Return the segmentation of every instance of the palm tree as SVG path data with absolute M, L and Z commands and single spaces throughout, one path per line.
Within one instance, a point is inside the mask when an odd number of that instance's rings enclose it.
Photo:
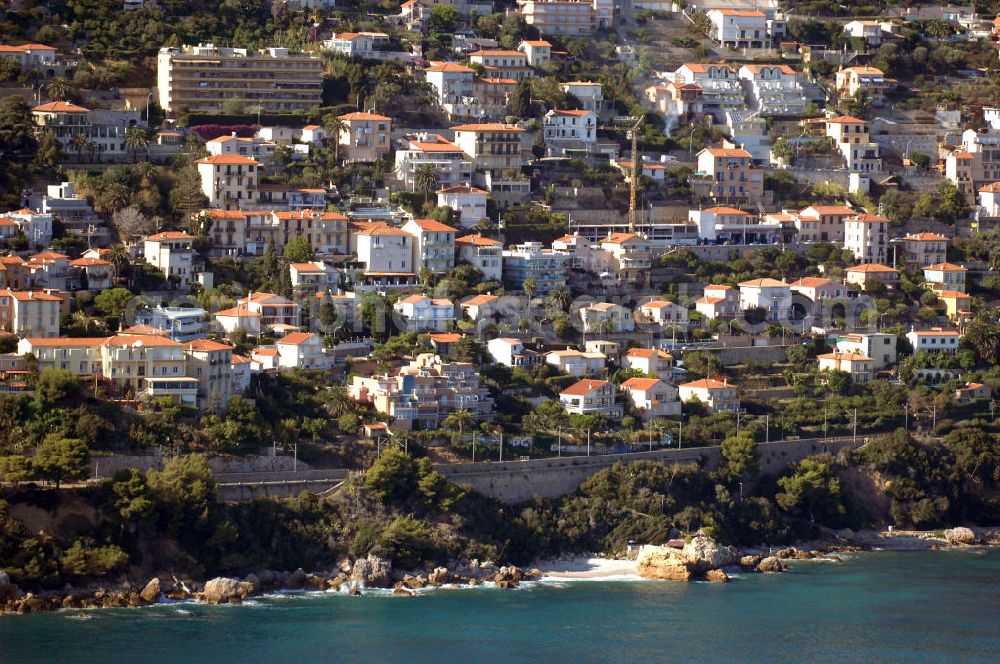
M 437 167 L 432 164 L 422 164 L 414 170 L 414 187 L 424 192 L 425 198 L 424 203 L 426 207 L 429 198 L 430 191 L 436 187 L 439 179 L 439 173 Z
M 561 285 L 551 291 L 550 296 L 551 300 L 561 311 L 566 311 L 573 299 L 571 291 L 564 285 Z
M 123 244 L 118 243 L 111 245 L 104 259 L 108 261 L 112 264 L 115 282 L 117 283 L 124 268 L 130 264 L 131 257 L 126 247 Z
M 132 126 L 127 129 L 125 134 L 124 145 L 126 149 L 132 152 L 133 162 L 137 162 L 137 154 L 139 150 L 146 149 L 150 142 L 149 135 L 142 127 L 136 126 Z
M 95 155 L 98 150 L 98 145 L 93 142 L 88 142 L 86 148 L 88 155 L 89 162 L 93 164 Z
M 54 78 L 46 85 L 45 90 L 46 94 L 51 100 L 64 101 L 68 100 L 72 94 L 72 87 L 70 83 L 66 78 L 60 76 Z
M 88 149 L 89 143 L 84 135 L 80 133 L 74 134 L 70 142 L 70 145 L 78 155 L 78 158 L 82 159 L 82 153 Z
M 537 280 L 533 277 L 529 277 L 525 279 L 522 285 L 522 289 L 530 301 L 531 297 L 537 292 Z
M 332 140 L 334 149 L 335 161 L 339 161 L 339 140 L 341 132 L 348 127 L 346 122 L 338 116 L 330 114 L 325 117 L 324 126 L 327 136 L 327 140 Z
M 465 427 L 474 421 L 474 417 L 470 411 L 466 410 L 459 410 L 451 412 L 443 421 L 444 426 L 458 429 L 459 437 L 461 439 Z

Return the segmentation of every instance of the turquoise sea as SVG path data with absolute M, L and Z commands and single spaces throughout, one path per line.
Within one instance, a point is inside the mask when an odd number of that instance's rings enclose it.
M 78 612 L 0 617 L 0 663 L 71 662 L 189 663 L 463 662 L 996 662 L 1000 661 L 1000 551 L 969 551 L 859 554 L 841 563 L 800 561 L 785 575 L 745 575 L 728 584 L 633 581 L 544 581 L 513 591 L 486 589 L 438 590 L 411 599 L 382 596 L 351 597 L 331 594 L 261 598 L 237 608 L 175 604 L 140 609 L 92 611 L 83 619 Z

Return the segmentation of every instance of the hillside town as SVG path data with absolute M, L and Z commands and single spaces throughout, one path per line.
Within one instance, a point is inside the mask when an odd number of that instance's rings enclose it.
M 422 440 L 432 455 L 451 461 L 516 438 L 519 456 L 548 456 L 586 445 L 587 453 L 683 445 L 686 423 L 692 443 L 710 444 L 740 429 L 762 439 L 886 431 L 900 424 L 932 430 L 949 412 L 993 412 L 992 389 L 999 384 L 1000 233 L 1000 99 L 993 85 L 1000 23 L 965 6 L 895 9 L 875 20 L 847 15 L 813 18 L 776 2 L 630 3 L 547 0 L 382 3 L 377 9 L 290 0 L 270 3 L 225 3 L 225 15 L 267 26 L 247 40 L 169 21 L 171 2 L 98 3 L 118 20 L 149 24 L 115 43 L 80 42 L 86 26 L 59 13 L 40 23 L 29 21 L 41 3 L 19 2 L 0 12 L 0 141 L 4 162 L 0 195 L 2 392 L 31 397 L 42 374 L 60 372 L 99 400 L 137 417 L 168 411 L 193 430 L 184 445 L 245 454 L 276 440 L 314 445 L 315 455 L 357 464 L 384 440 Z M 278 423 L 252 414 L 255 435 L 229 435 L 277 385 L 283 390 L 322 389 L 338 394 L 317 419 L 285 412 Z M 142 447 L 140 436 L 117 430 L 95 446 Z

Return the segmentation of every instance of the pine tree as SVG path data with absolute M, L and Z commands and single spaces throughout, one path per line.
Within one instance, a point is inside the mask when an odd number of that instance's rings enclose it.
M 526 78 L 520 80 L 517 85 L 511 98 L 509 110 L 511 114 L 520 118 L 526 118 L 530 116 L 531 89 L 529 80 Z
M 277 286 L 277 293 L 282 296 L 287 298 L 291 298 L 293 293 L 293 289 L 289 267 L 285 266 L 279 269 L 279 272 Z
M 263 260 L 263 266 L 265 278 L 269 280 L 273 280 L 278 276 L 279 264 L 277 252 L 274 244 L 273 237 L 268 241 Z

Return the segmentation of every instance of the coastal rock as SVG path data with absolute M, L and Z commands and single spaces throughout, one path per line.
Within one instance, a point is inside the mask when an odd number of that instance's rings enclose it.
M 784 568 L 780 560 L 776 555 L 762 559 L 757 568 L 758 571 L 764 573 L 779 573 L 784 571 Z
M 760 555 L 745 555 L 739 559 L 739 565 L 745 569 L 756 569 L 760 564 L 764 557 Z
M 7 602 L 19 599 L 23 596 L 23 592 L 16 584 L 12 583 L 8 573 L 0 569 L 0 602 Z
M 848 541 L 852 541 L 855 536 L 853 530 L 849 528 L 844 528 L 836 532 L 837 537 L 843 540 Z
M 243 579 L 244 583 L 248 583 L 252 588 L 253 593 L 259 593 L 263 588 L 262 582 L 259 576 L 254 573 L 250 573 Z
M 451 575 L 448 569 L 444 567 L 436 567 L 428 576 L 428 581 L 431 585 L 440 586 L 449 582 L 451 578 Z
M 411 597 L 416 594 L 412 591 L 402 587 L 396 587 L 392 592 L 392 596 L 395 597 L 399 596 L 402 597 Z
M 697 535 L 683 547 L 682 552 L 699 572 L 734 564 L 737 558 L 735 549 L 720 544 L 709 538 L 702 535 Z
M 639 552 L 636 561 L 636 571 L 641 577 L 656 579 L 684 581 L 689 580 L 693 574 L 693 566 L 686 555 L 682 552 L 670 547 L 656 546 L 643 546 Z
M 970 529 L 966 527 L 956 527 L 945 531 L 945 537 L 949 544 L 954 545 L 970 545 L 975 544 L 977 538 L 974 532 Z
M 513 582 L 515 585 L 524 579 L 524 573 L 517 566 L 502 566 L 493 577 L 493 581 L 499 585 L 502 582 Z
M 796 550 L 793 556 L 794 559 L 810 559 L 815 557 L 811 552 L 802 550 Z
M 306 581 L 308 576 L 302 568 L 298 568 L 288 576 L 285 582 L 286 587 L 290 589 L 301 589 L 305 587 Z
M 705 580 L 714 583 L 724 583 L 730 580 L 728 575 L 722 569 L 713 569 L 705 572 Z
M 314 574 L 307 574 L 304 583 L 304 588 L 312 590 L 321 590 L 326 588 L 326 580 L 321 576 Z
M 360 596 L 361 592 L 359 588 L 355 586 L 352 586 L 348 591 L 348 595 L 351 596 Z
M 793 547 L 786 547 L 788 548 L 781 549 L 776 555 L 777 558 L 782 559 L 787 559 L 795 557 L 796 549 Z
M 251 584 L 237 579 L 225 577 L 217 577 L 208 581 L 200 595 L 200 599 L 208 604 L 237 603 L 254 592 Z
M 505 580 L 495 581 L 496 588 L 501 589 L 508 589 L 515 588 L 519 586 L 519 582 L 515 580 L 511 580 L 503 579 Z
M 345 572 L 341 572 L 336 576 L 332 578 L 327 581 L 327 587 L 335 590 L 339 590 L 341 586 L 349 581 L 349 577 Z
M 146 585 L 139 594 L 140 598 L 145 602 L 149 604 L 156 603 L 159 599 L 162 591 L 160 581 L 158 577 L 153 577 Z
M 351 576 L 351 581 L 356 581 L 364 585 L 365 587 L 386 588 L 390 587 L 391 581 L 391 563 L 370 554 L 367 558 L 356 560 L 352 569 Z
M 403 577 L 402 585 L 412 589 L 420 589 L 426 587 L 428 584 L 428 578 L 424 575 L 418 575 L 416 576 L 408 574 Z
M 472 577 L 468 579 L 468 584 L 470 587 L 473 586 L 478 586 L 481 584 L 481 580 L 477 577 Z

